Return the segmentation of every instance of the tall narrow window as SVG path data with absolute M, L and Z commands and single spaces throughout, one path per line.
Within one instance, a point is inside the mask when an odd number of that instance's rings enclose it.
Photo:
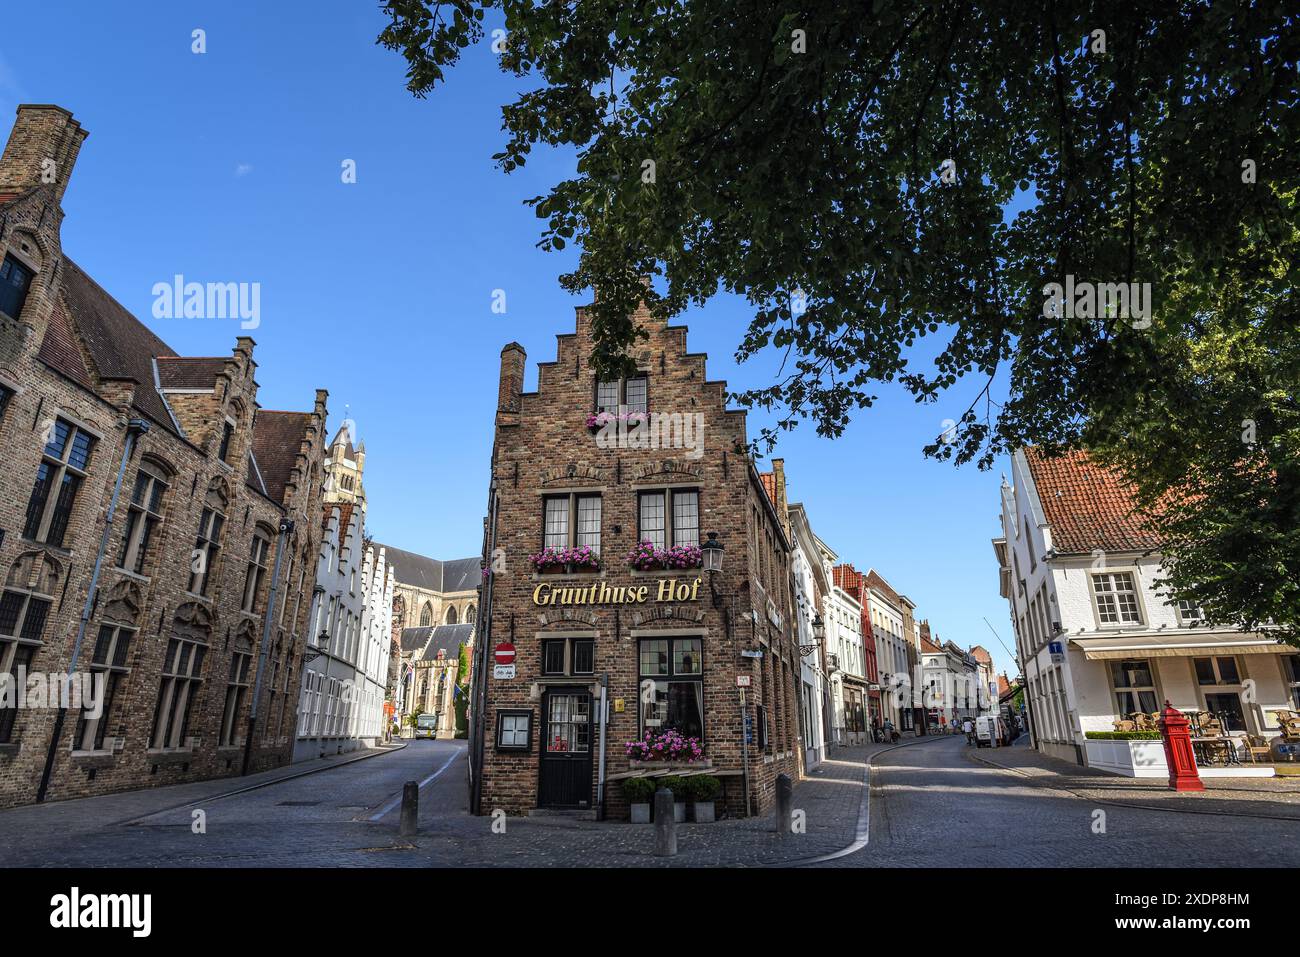
M 185 745 L 192 706 L 201 684 L 202 665 L 207 648 L 203 643 L 187 638 L 174 637 L 169 640 L 162 670 L 162 677 L 151 737 L 151 746 L 156 749 L 178 749 Z
M 638 541 L 648 541 L 660 548 L 691 545 L 699 546 L 700 540 L 698 491 L 691 489 L 669 489 L 640 492 L 638 518 L 639 522 Z
M 58 547 L 62 545 L 77 494 L 85 478 L 95 439 L 83 430 L 62 419 L 56 419 L 46 446 L 27 508 L 23 534 L 26 538 Z
M 192 556 L 191 571 L 188 589 L 193 594 L 207 596 L 212 571 L 218 555 L 225 516 L 226 499 L 220 487 L 214 485 L 209 489 L 201 515 L 199 528 Z
M 642 640 L 639 647 L 640 673 L 640 687 L 648 691 L 641 696 L 641 731 L 651 730 L 657 733 L 673 729 L 686 737 L 703 737 L 703 702 L 701 638 L 663 638 Z M 653 694 L 648 694 L 649 684 L 653 684 Z
M 544 529 L 544 547 L 564 548 L 569 544 L 569 496 L 547 498 L 545 502 Z
M 0 311 L 13 319 L 19 319 L 22 311 L 34 273 L 11 255 L 6 255 L 0 265 Z
M 223 430 L 218 455 L 220 460 L 229 464 L 229 458 L 230 450 L 234 429 L 233 423 L 228 420 L 223 423 Z
M 422 609 L 419 622 L 421 627 L 431 626 L 433 613 L 431 603 L 426 602 Z
M 252 657 L 251 646 L 245 645 L 232 654 L 221 727 L 221 731 L 219 745 L 230 746 L 237 744 L 237 734 L 240 712 L 243 706 L 249 685 L 249 674 Z
M 259 529 L 254 532 L 250 545 L 249 561 L 247 566 L 242 606 L 242 611 L 256 614 L 258 595 L 266 572 L 269 541 L 265 533 Z
M 2 422 L 8 405 L 14 394 L 14 391 L 0 382 L 0 422 Z
M 1135 585 L 1132 572 L 1092 574 L 1093 591 L 1099 620 L 1103 625 L 1108 624 L 1141 623 L 1141 619 Z
M 141 574 L 145 566 L 148 550 L 158 524 L 162 518 L 162 501 L 168 487 L 163 478 L 145 465 L 141 465 L 137 472 L 134 488 L 129 503 L 118 566 L 137 574 Z
M 114 702 L 120 697 L 120 691 L 128 670 L 128 655 L 135 632 L 135 628 L 109 623 L 101 625 L 92 654 L 90 671 L 97 684 L 103 675 L 103 693 L 97 716 L 85 711 L 81 712 L 73 746 L 82 751 L 103 751 L 105 736 L 110 722 Z
M 34 591 L 6 588 L 0 596 L 0 679 L 9 685 L 0 708 L 0 743 L 12 742 L 17 715 L 17 690 L 21 669 L 28 668 L 37 649 L 41 647 L 42 632 L 52 603 L 52 596 Z

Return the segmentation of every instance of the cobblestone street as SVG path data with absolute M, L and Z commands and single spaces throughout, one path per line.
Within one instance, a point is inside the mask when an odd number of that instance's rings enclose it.
M 802 865 L 844 867 L 931 866 L 1294 866 L 1300 862 L 1300 821 L 1294 820 L 1297 785 L 1279 783 L 1268 793 L 1231 798 L 1214 791 L 1192 799 L 1144 786 L 1147 807 L 1133 807 L 1133 781 L 1065 773 L 1022 748 L 975 752 L 960 738 L 904 739 L 899 746 L 841 749 L 794 792 L 794 806 L 806 819 L 806 833 L 777 838 L 769 817 L 680 827 L 678 857 L 654 858 L 652 827 L 555 817 L 509 818 L 504 833 L 493 833 L 491 818 L 468 815 L 463 742 L 419 740 L 392 752 L 319 762 L 251 777 L 0 811 L 0 864 L 8 866 L 305 866 L 604 866 L 609 867 Z M 397 835 L 398 797 L 405 780 L 421 781 L 420 833 L 409 840 Z M 869 805 L 862 804 L 869 761 L 872 789 Z M 205 820 L 206 833 L 193 833 L 197 810 Z M 1199 813 L 1185 812 L 1197 800 Z

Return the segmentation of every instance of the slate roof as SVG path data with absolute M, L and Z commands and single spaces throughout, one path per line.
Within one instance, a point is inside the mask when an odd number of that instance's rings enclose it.
M 356 453 L 351 441 L 351 431 L 349 427 L 345 425 L 340 427 L 329 447 L 330 450 L 339 445 L 342 438 L 343 450 L 343 457 L 355 461 Z
M 409 627 L 402 630 L 401 639 L 401 648 L 403 652 L 421 652 L 418 660 L 434 660 L 439 650 L 444 650 L 446 658 L 454 658 L 460 645 L 470 643 L 474 627 L 474 623 L 461 623 L 452 625 Z
M 440 593 L 449 593 L 475 590 L 480 583 L 482 570 L 479 557 L 458 559 L 445 562 L 376 542 L 376 548 L 383 547 L 386 551 L 389 567 L 393 569 L 396 582 Z
M 1132 493 L 1114 472 L 1091 461 L 1086 451 L 1075 451 L 1050 459 L 1039 448 L 1027 447 L 1023 451 L 1035 484 L 1045 517 L 1051 528 L 1053 546 L 1059 554 L 1091 554 L 1095 548 L 1110 551 L 1141 551 L 1160 547 L 1156 535 L 1144 529 L 1140 517 L 1134 514 L 1135 500 Z
M 205 389 L 214 387 L 216 376 L 223 371 L 227 360 L 222 357 L 182 357 L 168 356 L 159 358 L 157 363 L 160 383 L 163 389 Z
M 311 413 L 287 411 L 259 410 L 255 413 L 253 429 L 253 444 L 254 456 L 268 496 L 283 505 L 285 489 L 299 453 L 304 436 L 312 418 Z
M 153 362 L 154 357 L 174 357 L 176 353 L 80 269 L 71 259 L 65 258 L 62 280 L 62 297 L 67 309 L 67 318 L 75 329 L 101 378 L 130 379 L 136 381 L 135 408 L 157 424 L 175 433 L 175 426 L 161 397 L 154 387 Z M 60 342 L 61 331 L 54 331 L 49 351 L 44 340 L 41 349 L 42 361 L 49 355 L 57 355 L 62 362 L 71 362 L 66 343 Z M 63 366 L 49 363 L 62 372 L 68 373 Z M 47 329 L 47 340 L 52 336 Z

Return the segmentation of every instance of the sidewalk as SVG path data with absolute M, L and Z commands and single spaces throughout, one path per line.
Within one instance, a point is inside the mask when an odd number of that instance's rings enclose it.
M 1080 766 L 1041 754 L 1028 746 L 1028 736 L 1024 736 L 1012 747 L 997 749 L 971 749 L 966 756 L 973 761 L 1017 773 L 1036 786 L 1066 791 L 1095 802 L 1173 811 L 1293 820 L 1300 820 L 1300 779 L 1289 777 L 1246 779 L 1206 778 L 1204 792 L 1176 792 L 1169 789 L 1166 778 L 1130 778 Z
M 407 745 L 402 742 L 299 762 L 246 776 L 229 776 L 182 784 L 118 792 L 104 795 L 20 806 L 0 811 L 0 843 L 22 834 L 27 840 L 46 834 L 61 836 L 95 830 L 108 826 L 127 824 L 136 819 L 198 802 L 210 802 L 232 794 L 266 786 L 293 778 L 334 768 L 401 749 Z
M 904 736 L 897 745 L 875 744 L 857 747 L 833 747 L 818 769 L 794 785 L 791 809 L 804 814 L 805 832 L 777 836 L 772 809 L 760 816 L 705 824 L 678 824 L 678 855 L 670 858 L 654 857 L 654 826 L 615 821 L 595 822 L 546 817 L 510 818 L 505 835 L 488 837 L 481 819 L 467 818 L 466 828 L 453 836 L 446 820 L 428 822 L 430 827 L 414 840 L 423 854 L 446 852 L 442 842 L 456 842 L 467 864 L 491 859 L 494 866 L 701 867 L 791 866 L 856 848 L 866 824 L 864 805 L 868 792 L 870 760 L 876 755 L 896 748 L 917 746 L 947 738 Z

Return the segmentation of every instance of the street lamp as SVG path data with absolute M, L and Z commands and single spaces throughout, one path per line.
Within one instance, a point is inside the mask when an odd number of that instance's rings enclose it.
M 808 645 L 799 645 L 799 650 L 801 657 L 807 657 L 817 651 L 825 636 L 824 624 L 820 614 L 815 612 L 812 624 L 812 631 L 814 642 Z
M 707 536 L 708 540 L 702 545 L 703 561 L 703 566 L 706 571 L 713 573 L 721 571 L 723 558 L 724 546 L 717 540 L 718 536 L 716 532 L 708 532 Z

